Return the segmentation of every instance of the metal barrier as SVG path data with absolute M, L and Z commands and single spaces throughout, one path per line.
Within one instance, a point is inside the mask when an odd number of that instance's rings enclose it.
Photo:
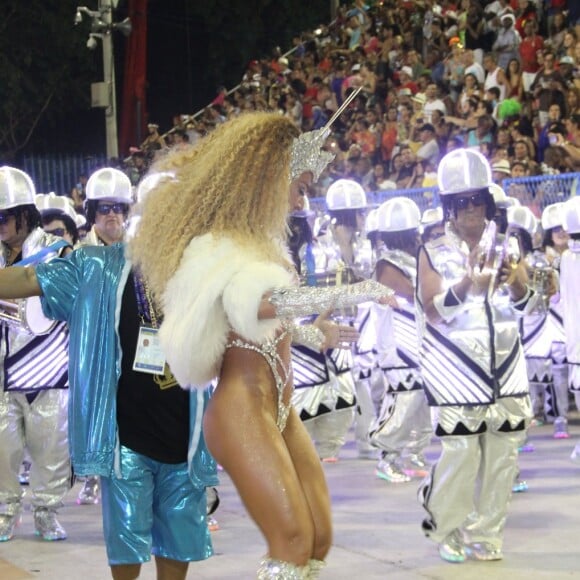
M 569 173 L 556 175 L 544 175 L 529 177 L 504 179 L 502 186 L 508 196 L 518 199 L 522 205 L 528 206 L 538 215 L 548 205 L 565 200 L 580 193 L 580 173 Z M 438 187 L 403 190 L 387 190 L 366 193 L 369 207 L 376 207 L 391 198 L 401 196 L 406 197 L 414 201 L 422 212 L 431 207 L 437 207 L 439 203 Z M 324 197 L 318 197 L 309 199 L 311 209 L 317 212 L 326 212 L 326 202 Z
M 406 197 L 414 201 L 422 212 L 426 209 L 433 207 L 437 207 L 439 204 L 438 188 L 434 187 L 422 188 L 403 190 L 395 190 L 391 189 L 372 192 L 367 192 L 367 201 L 369 207 L 377 207 L 389 199 L 401 196 Z M 326 211 L 326 202 L 324 197 L 318 197 L 309 199 L 311 209 L 318 213 Z
M 548 175 L 543 175 L 531 177 L 515 178 L 506 179 L 503 183 L 503 187 L 507 195 L 518 199 L 521 203 L 535 210 L 535 213 L 540 212 L 547 206 L 554 203 L 564 201 L 573 196 L 577 195 L 580 182 L 580 173 L 566 173 L 568 174 Z
M 66 155 L 53 155 L 35 156 L 37 155 L 23 158 L 23 170 L 31 176 L 37 191 L 47 193 L 53 191 L 58 194 L 68 195 L 77 183 L 79 176 L 84 175 L 88 176 L 97 169 L 107 165 L 107 156 Z

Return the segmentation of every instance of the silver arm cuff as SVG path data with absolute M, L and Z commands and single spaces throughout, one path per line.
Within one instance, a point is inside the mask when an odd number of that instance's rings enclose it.
M 303 325 L 297 325 L 292 328 L 292 339 L 294 343 L 305 346 L 313 350 L 319 351 L 325 339 L 324 333 L 316 326 L 312 324 L 307 324 Z
M 269 299 L 270 303 L 275 307 L 278 317 L 285 318 L 295 318 L 312 314 L 319 314 L 330 310 L 347 308 L 362 303 L 394 295 L 393 290 L 374 280 L 366 280 L 355 284 L 327 287 L 290 287 L 274 289 Z

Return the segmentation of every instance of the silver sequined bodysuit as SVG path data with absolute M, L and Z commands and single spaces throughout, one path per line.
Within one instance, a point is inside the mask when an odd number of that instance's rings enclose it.
M 253 351 L 261 355 L 267 362 L 272 372 L 277 391 L 277 407 L 278 411 L 276 424 L 280 432 L 284 431 L 291 408 L 291 403 L 285 404 L 283 399 L 284 391 L 291 381 L 292 376 L 290 359 L 286 366 L 278 352 L 278 347 L 286 338 L 292 334 L 290 325 L 284 325 L 281 333 L 273 339 L 265 341 L 261 344 L 247 342 L 240 338 L 236 338 L 230 341 L 226 345 L 226 349 L 231 348 L 241 348 Z

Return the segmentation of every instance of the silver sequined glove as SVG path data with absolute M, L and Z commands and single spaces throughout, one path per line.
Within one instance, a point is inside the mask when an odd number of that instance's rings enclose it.
M 329 310 L 349 308 L 358 304 L 370 301 L 376 301 L 382 298 L 392 297 L 394 293 L 391 289 L 374 280 L 366 280 L 355 284 L 327 287 L 296 287 L 278 288 L 273 291 L 269 299 L 270 303 L 275 307 L 278 316 L 282 318 L 295 318 L 312 314 L 320 314 Z

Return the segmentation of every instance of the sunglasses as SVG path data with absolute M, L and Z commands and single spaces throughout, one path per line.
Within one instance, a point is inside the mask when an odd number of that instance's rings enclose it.
M 124 214 L 127 210 L 127 204 L 121 203 L 104 203 L 98 205 L 96 211 L 101 215 L 108 215 L 112 211 L 116 214 Z
M 487 194 L 484 192 L 479 192 L 470 196 L 463 196 L 456 198 L 455 202 L 455 206 L 457 210 L 462 210 L 467 209 L 470 203 L 475 207 L 480 207 L 486 204 L 487 200 Z
M 55 236 L 62 237 L 64 236 L 66 232 L 65 228 L 56 228 L 52 230 L 45 230 L 46 233 L 51 234 Z

